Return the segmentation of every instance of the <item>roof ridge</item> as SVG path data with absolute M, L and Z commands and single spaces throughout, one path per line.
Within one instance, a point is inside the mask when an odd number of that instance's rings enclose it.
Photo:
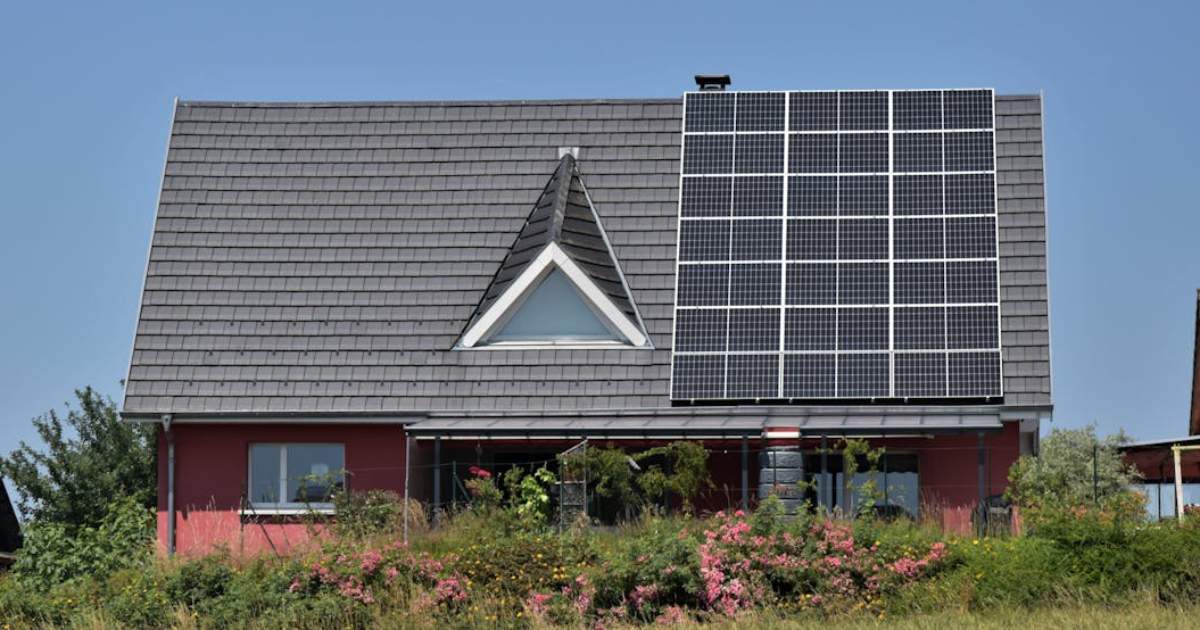
M 572 179 L 578 176 L 573 156 L 567 151 L 560 159 L 554 175 L 557 185 L 552 210 L 552 225 L 550 235 L 550 242 L 557 242 L 562 238 L 563 227 Z
M 503 99 L 487 100 L 475 99 L 453 100 L 348 100 L 344 101 L 250 100 L 245 101 L 229 100 L 179 99 L 178 106 L 183 107 L 228 107 L 267 108 L 298 108 L 379 107 L 430 107 L 434 106 L 449 107 L 507 106 L 520 105 L 600 105 L 609 104 L 616 105 L 639 104 L 682 104 L 682 97 L 650 97 L 642 98 L 633 97 L 629 98 L 572 98 L 550 99 Z

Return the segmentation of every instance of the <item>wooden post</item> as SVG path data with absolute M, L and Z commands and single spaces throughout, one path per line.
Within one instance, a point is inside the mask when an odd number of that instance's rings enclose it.
M 1177 522 L 1182 523 L 1184 519 L 1184 504 L 1182 492 L 1183 490 L 1182 478 L 1181 449 L 1179 445 L 1173 445 L 1172 449 L 1174 468 L 1174 481 Z

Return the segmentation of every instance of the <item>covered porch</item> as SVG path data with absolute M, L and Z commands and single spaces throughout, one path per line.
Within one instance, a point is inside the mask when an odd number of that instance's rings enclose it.
M 411 497 L 428 502 L 435 514 L 463 507 L 470 499 L 464 484 L 469 467 L 478 466 L 496 475 L 514 467 L 560 469 L 559 454 L 578 448 L 619 448 L 628 452 L 681 440 L 701 442 L 708 454 L 708 464 L 713 484 L 693 502 L 698 512 L 752 508 L 768 494 L 780 494 L 796 506 L 805 503 L 833 513 L 853 511 L 860 499 L 853 489 L 869 479 L 879 489 L 878 508 L 885 514 L 937 519 L 950 530 L 971 531 L 982 520 L 974 516 L 978 506 L 997 501 L 1006 485 L 1008 467 L 1023 452 L 1020 422 L 1005 421 L 996 408 L 965 409 L 872 408 L 868 414 L 854 408 L 722 408 L 696 407 L 613 414 L 561 415 L 498 412 L 478 415 L 432 415 L 406 427 L 412 452 Z M 883 452 L 873 472 L 861 466 L 849 475 L 838 448 L 854 437 Z M 593 497 L 584 499 L 584 510 L 595 518 L 600 512 Z
M 1200 503 L 1200 435 L 1186 437 L 1129 444 L 1120 448 L 1126 462 L 1135 467 L 1142 479 L 1143 491 L 1146 495 L 1150 514 L 1159 520 L 1173 517 L 1181 519 L 1188 506 Z

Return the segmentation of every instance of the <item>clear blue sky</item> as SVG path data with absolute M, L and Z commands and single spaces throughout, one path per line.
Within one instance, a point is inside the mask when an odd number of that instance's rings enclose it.
M 992 86 L 1005 93 L 1046 91 L 1055 425 L 1074 426 L 1095 421 L 1105 433 L 1123 427 L 1140 439 L 1167 437 L 1186 433 L 1195 291 L 1200 284 L 1200 208 L 1195 185 L 1200 173 L 1198 106 L 1200 102 L 1200 11 L 1191 3 L 1104 7 L 1096 3 L 882 3 L 842 9 L 843 3 L 688 3 L 684 13 L 673 3 L 483 3 L 330 3 L 174 2 L 157 1 L 132 10 L 101 3 L 9 3 L 0 32 L 0 452 L 32 437 L 29 418 L 69 399 L 73 388 L 90 384 L 118 399 L 127 363 L 173 99 L 454 99 L 675 96 L 689 88 L 695 72 L 731 73 L 736 89 L 882 88 Z

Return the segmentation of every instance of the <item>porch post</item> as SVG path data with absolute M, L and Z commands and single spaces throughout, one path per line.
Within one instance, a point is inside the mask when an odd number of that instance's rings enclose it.
M 820 464 L 821 470 L 820 481 L 820 485 L 818 489 L 818 503 L 819 507 L 824 507 L 828 510 L 831 506 L 833 496 L 830 492 L 830 483 L 828 477 L 828 459 L 827 436 L 822 435 L 820 442 Z
M 1184 519 L 1184 503 L 1182 494 L 1183 488 L 1182 480 L 1181 449 L 1179 445 L 1173 445 L 1172 450 L 1174 465 L 1174 482 L 1175 492 L 1176 514 L 1178 522 L 1182 523 Z
M 1162 495 L 1161 491 L 1165 475 L 1164 463 L 1160 461 L 1159 472 L 1159 476 L 1156 485 L 1157 498 L 1156 502 L 1157 506 L 1157 520 L 1161 522 L 1162 516 Z
M 749 476 L 748 469 L 749 462 L 748 441 L 748 437 L 744 434 L 741 439 L 741 506 L 744 511 L 748 509 L 749 492 L 748 487 Z
M 885 444 L 882 456 L 883 462 L 882 480 L 883 486 L 883 497 L 884 505 L 890 505 L 890 501 L 888 487 L 888 453 Z
M 978 432 L 978 467 L 977 480 L 980 518 L 978 527 L 980 536 L 985 532 L 986 520 L 988 515 L 985 503 L 986 498 L 985 491 L 985 440 L 983 432 Z
M 403 529 L 403 539 L 406 546 L 408 542 L 409 527 L 410 481 L 410 473 L 411 449 L 412 435 L 406 432 L 404 435 L 405 443 L 404 480 L 404 495 L 403 516 L 404 520 Z
M 441 447 L 441 436 L 434 437 L 434 458 L 433 481 L 433 519 L 436 524 L 439 520 L 439 509 L 441 505 Z

